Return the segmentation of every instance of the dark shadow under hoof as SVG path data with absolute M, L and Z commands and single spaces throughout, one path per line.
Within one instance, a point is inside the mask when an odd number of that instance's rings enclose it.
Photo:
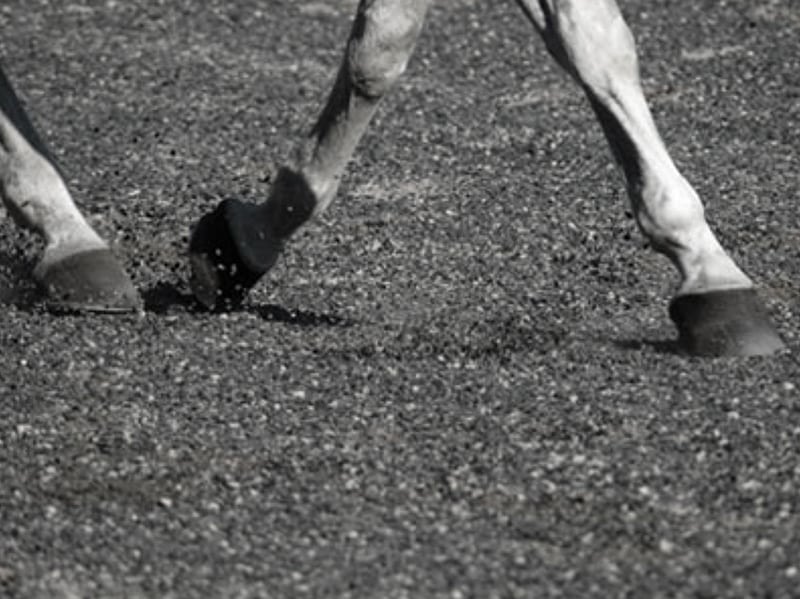
M 349 320 L 335 315 L 325 314 L 299 310 L 289 310 L 277 305 L 264 305 L 264 306 L 253 307 L 253 311 L 265 320 L 303 327 L 350 327 L 353 323 Z
M 37 282 L 46 295 L 46 304 L 49 309 L 59 312 L 79 312 L 124 313 L 140 310 L 142 306 L 142 300 L 124 269 L 109 249 L 97 249 L 74 254 L 47 265 L 40 265 L 33 271 Z
M 770 320 L 762 303 L 754 289 L 731 289 L 678 296 L 670 304 L 669 313 L 679 332 L 678 343 L 682 349 L 692 355 L 701 356 L 741 356 L 770 355 L 786 347 Z
M 167 314 L 174 307 L 182 308 L 186 311 L 191 311 L 192 308 L 196 307 L 196 301 L 193 295 L 180 291 L 174 284 L 161 282 L 143 292 L 144 307 L 145 311 L 157 314 Z
M 189 246 L 189 255 L 192 271 L 190 283 L 196 299 L 208 310 L 223 311 L 235 309 L 242 303 L 249 291 L 275 263 L 281 251 L 281 242 L 268 230 L 263 209 L 256 205 L 229 199 L 220 203 L 215 210 L 202 217 L 192 233 Z

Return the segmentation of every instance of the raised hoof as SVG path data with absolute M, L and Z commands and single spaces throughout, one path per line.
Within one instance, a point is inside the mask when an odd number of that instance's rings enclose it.
M 785 347 L 754 289 L 731 289 L 678 296 L 670 303 L 669 314 L 679 330 L 678 344 L 691 355 L 702 356 L 742 356 L 769 355 Z
M 38 265 L 34 272 L 36 280 L 47 296 L 48 307 L 57 311 L 119 313 L 131 312 L 141 309 L 142 301 L 126 272 L 109 249 L 103 248 L 75 253 L 49 263 L 44 261 Z
M 215 311 L 233 310 L 242 303 L 249 291 L 275 263 L 281 251 L 281 243 L 266 227 L 263 211 L 259 206 L 229 199 L 220 203 L 214 211 L 202 217 L 192 233 L 189 246 L 189 256 L 192 272 L 190 284 L 196 298 L 205 308 Z

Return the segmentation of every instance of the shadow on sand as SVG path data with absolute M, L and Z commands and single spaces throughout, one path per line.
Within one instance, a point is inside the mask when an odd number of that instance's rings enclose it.
M 247 304 L 239 308 L 229 311 L 233 313 L 240 312 L 253 314 L 264 320 L 302 327 L 348 327 L 352 325 L 351 321 L 340 316 L 329 314 L 321 314 L 310 311 L 298 310 L 290 310 L 274 304 L 258 305 Z M 146 311 L 161 315 L 168 314 L 174 307 L 182 311 L 196 313 L 208 313 L 197 301 L 192 294 L 181 290 L 172 283 L 161 282 L 146 290 L 142 293 Z

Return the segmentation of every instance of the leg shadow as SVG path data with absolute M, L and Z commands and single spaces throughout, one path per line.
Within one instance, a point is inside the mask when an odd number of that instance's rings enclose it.
M 178 307 L 186 311 L 199 311 L 199 305 L 192 294 L 181 291 L 171 283 L 161 282 L 142 292 L 145 307 L 145 311 L 161 315 L 166 314 L 174 307 Z
M 232 313 L 243 312 L 254 314 L 264 320 L 302 327 L 351 327 L 353 322 L 340 316 L 329 314 L 321 314 L 309 311 L 299 310 L 290 310 L 277 305 L 245 305 L 237 309 L 231 310 Z M 142 292 L 146 311 L 161 315 L 168 314 L 176 308 L 183 312 L 213 314 L 198 303 L 193 294 L 183 291 L 171 283 L 161 282 Z
M 277 305 L 271 304 L 253 307 L 248 309 L 266 321 L 278 322 L 295 326 L 306 327 L 350 327 L 354 323 L 348 319 L 336 315 L 326 314 L 319 314 L 311 311 L 295 310 L 289 310 Z

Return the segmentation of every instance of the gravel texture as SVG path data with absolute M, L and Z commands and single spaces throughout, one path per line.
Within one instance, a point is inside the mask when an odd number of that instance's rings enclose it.
M 10 597 L 434 597 L 793 597 L 800 587 L 800 421 L 797 318 L 800 274 L 800 11 L 794 1 L 627 0 L 622 4 L 639 43 L 644 85 L 673 157 L 701 194 L 722 240 L 756 281 L 791 351 L 768 359 L 700 360 L 677 356 L 665 308 L 677 280 L 667 261 L 644 248 L 604 140 L 577 88 L 554 66 L 512 3 L 445 0 L 434 9 L 407 76 L 381 109 L 331 210 L 305 229 L 241 310 L 221 316 L 198 312 L 188 296 L 185 250 L 190 225 L 223 197 L 262 199 L 278 166 L 313 117 L 332 80 L 354 2 L 329 0 L 89 1 L 5 0 L 0 8 L 0 55 L 93 225 L 115 246 L 147 302 L 145 313 L 121 317 L 52 315 L 40 308 L 27 275 L 39 246 L 6 219 L 0 226 L 0 593 Z

